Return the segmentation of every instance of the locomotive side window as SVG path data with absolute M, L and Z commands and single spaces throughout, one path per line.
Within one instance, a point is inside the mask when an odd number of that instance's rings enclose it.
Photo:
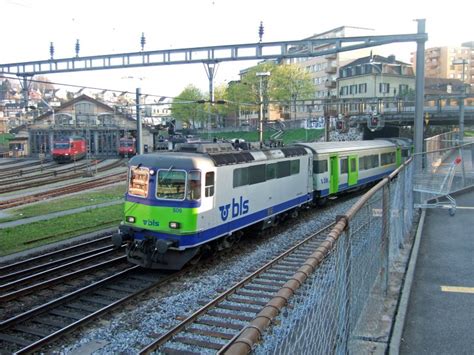
M 200 171 L 190 171 L 188 174 L 188 178 L 187 199 L 189 200 L 199 200 L 201 197 L 201 175 Z
M 184 200 L 185 196 L 186 175 L 185 171 L 173 170 L 159 170 L 157 178 L 157 186 L 156 197 L 162 199 Z
M 291 175 L 299 174 L 300 168 L 300 161 L 298 160 L 292 160 L 290 163 L 290 169 Z
M 261 165 L 256 165 L 248 167 L 249 171 L 248 175 L 249 180 L 249 184 L 255 184 L 266 181 L 265 180 L 265 170 L 266 172 L 265 164 L 259 164 Z
M 277 178 L 281 178 L 283 177 L 290 176 L 290 161 L 283 161 L 277 163 Z
M 248 185 L 248 168 L 237 168 L 239 169 L 235 169 L 233 173 L 233 188 L 241 186 Z
M 205 196 L 208 197 L 213 196 L 214 194 L 214 172 L 207 172 L 205 176 Z
M 129 177 L 128 193 L 133 196 L 146 197 L 148 193 L 149 183 L 149 170 L 146 168 L 131 167 Z
M 276 164 L 274 163 L 272 164 L 267 164 L 266 167 L 266 180 L 276 179 Z

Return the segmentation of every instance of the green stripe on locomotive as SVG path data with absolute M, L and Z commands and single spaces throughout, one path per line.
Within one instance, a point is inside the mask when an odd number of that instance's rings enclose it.
M 198 208 L 165 207 L 159 206 L 149 206 L 126 201 L 124 209 L 125 215 L 124 224 L 138 228 L 141 228 L 158 232 L 174 234 L 184 234 L 195 233 L 197 230 L 198 212 Z M 168 226 L 170 222 L 177 222 L 181 225 L 179 229 L 172 229 Z M 128 217 L 135 217 L 135 223 L 126 222 Z

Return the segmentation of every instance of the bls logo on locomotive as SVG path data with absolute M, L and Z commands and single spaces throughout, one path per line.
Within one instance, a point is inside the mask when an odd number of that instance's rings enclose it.
M 232 214 L 232 218 L 247 214 L 249 210 L 249 200 L 243 200 L 242 196 L 241 195 L 238 201 L 237 201 L 233 198 L 232 197 L 232 202 L 231 204 L 227 204 L 219 207 L 220 212 L 222 221 L 226 221 L 228 219 L 230 210 L 231 210 Z

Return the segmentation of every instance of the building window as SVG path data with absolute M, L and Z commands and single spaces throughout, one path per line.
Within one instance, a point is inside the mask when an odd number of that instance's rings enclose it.
M 358 87 L 358 91 L 360 94 L 367 93 L 367 84 L 365 83 L 361 84 L 359 84 Z
M 390 84 L 388 83 L 379 83 L 379 93 L 389 93 L 390 89 Z

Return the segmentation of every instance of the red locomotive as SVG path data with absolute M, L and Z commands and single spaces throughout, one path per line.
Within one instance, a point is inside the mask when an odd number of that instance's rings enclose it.
M 132 156 L 136 155 L 136 143 L 135 138 L 131 137 L 123 137 L 125 138 L 120 138 L 119 145 L 119 155 L 122 157 L 128 156 Z
M 53 142 L 53 146 L 52 153 L 53 159 L 59 163 L 76 161 L 85 157 L 87 152 L 87 146 L 85 138 L 77 136 L 72 136 L 58 139 Z

